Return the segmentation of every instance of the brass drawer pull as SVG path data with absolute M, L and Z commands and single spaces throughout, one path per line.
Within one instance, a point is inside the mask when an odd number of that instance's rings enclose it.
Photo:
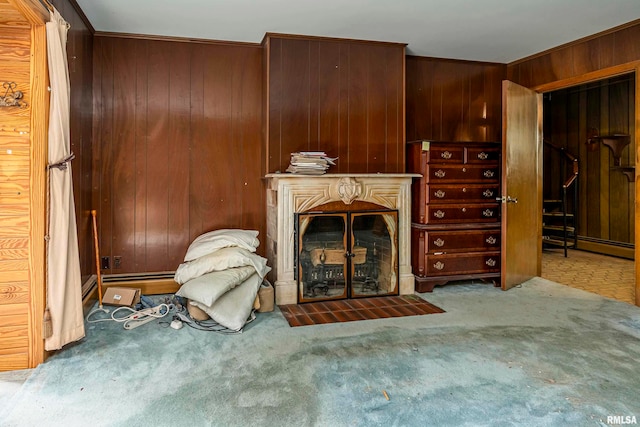
M 496 243 L 497 241 L 496 237 L 490 236 L 485 240 L 488 244 L 492 245 Z
M 437 262 L 433 264 L 433 266 L 435 269 L 439 270 L 443 270 L 445 266 L 445 264 L 440 261 Z
M 434 196 L 438 198 L 444 198 L 446 193 L 445 192 L 441 190 L 436 190 L 438 191 L 434 192 Z
M 465 167 L 463 167 L 462 170 L 462 172 L 466 172 L 467 171 Z
M 463 213 L 466 212 L 466 208 L 462 208 L 461 210 Z
M 484 217 L 493 217 L 494 214 L 493 210 L 487 209 L 482 212 L 482 213 Z
M 444 159 L 451 159 L 452 157 L 452 153 L 448 151 L 445 151 L 441 153 L 441 157 Z
M 445 241 L 440 238 L 439 238 L 435 240 L 434 239 L 433 244 L 438 247 L 442 247 L 445 243 Z
M 477 158 L 481 160 L 485 160 L 488 159 L 489 155 L 488 154 L 484 152 L 480 152 L 477 156 Z
M 483 196 L 487 198 L 491 198 L 494 194 L 493 190 L 487 189 L 483 192 Z
M 445 212 L 441 210 L 438 210 L 434 212 L 434 217 L 439 218 L 439 219 L 444 218 L 445 214 Z
M 491 170 L 486 170 L 483 175 L 487 178 L 490 178 L 494 176 L 495 174 L 495 172 Z
M 494 267 L 496 264 L 496 260 L 492 259 L 494 258 L 490 258 L 485 262 L 486 264 L 486 265 L 490 267 Z
M 445 177 L 446 173 L 446 172 L 440 169 L 433 174 L 437 177 L 440 178 L 441 178 Z

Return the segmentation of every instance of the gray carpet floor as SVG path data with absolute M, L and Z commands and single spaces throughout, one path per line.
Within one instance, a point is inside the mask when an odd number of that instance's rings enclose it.
M 280 312 L 261 313 L 241 334 L 230 336 L 190 329 L 172 330 L 154 322 L 129 331 L 114 323 L 89 324 L 86 339 L 59 352 L 33 371 L 18 391 L 0 409 L 0 425 L 5 426 L 248 426 L 601 426 L 640 418 L 640 308 L 537 278 L 506 292 L 485 284 L 453 284 L 421 296 L 447 312 L 441 314 L 290 328 Z

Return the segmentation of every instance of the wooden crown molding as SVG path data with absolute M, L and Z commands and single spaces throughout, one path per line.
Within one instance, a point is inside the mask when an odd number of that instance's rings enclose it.
M 347 42 L 369 44 L 376 44 L 402 47 L 406 47 L 407 43 L 394 42 L 380 41 L 368 40 L 345 38 L 341 38 L 322 36 L 316 36 L 293 34 L 280 33 L 266 32 L 261 44 L 263 44 L 270 38 L 295 39 L 324 41 L 343 42 Z
M 493 62 L 485 61 L 469 60 L 459 59 L 443 58 L 423 56 L 413 55 L 406 55 L 406 59 L 419 60 L 445 62 L 463 64 L 474 64 L 486 66 L 507 66 L 506 63 Z
M 246 42 L 232 41 L 216 40 L 193 38 L 169 36 L 150 35 L 127 33 L 119 33 L 96 31 L 94 36 L 98 37 L 121 38 L 136 39 L 154 41 L 166 41 L 173 42 L 194 43 L 205 44 L 226 45 L 240 47 L 262 47 L 259 43 Z
M 520 59 L 506 64 L 511 67 L 551 53 L 557 51 L 573 46 L 607 35 L 632 27 L 636 25 L 640 25 L 640 18 L 627 23 L 578 39 L 529 56 Z

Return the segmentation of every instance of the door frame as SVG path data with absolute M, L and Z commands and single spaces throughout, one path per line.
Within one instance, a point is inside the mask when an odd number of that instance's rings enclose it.
M 634 72 L 635 74 L 635 92 L 634 96 L 635 114 L 634 128 L 635 136 L 635 167 L 637 171 L 640 166 L 640 60 L 638 60 L 588 73 L 573 77 L 539 85 L 529 88 L 535 91 L 541 93 L 549 92 L 594 81 L 600 80 Z M 635 223 L 634 244 L 635 291 L 635 302 L 636 306 L 640 306 L 640 264 L 637 259 L 640 259 L 640 232 L 639 228 L 640 224 L 640 189 L 638 185 L 638 172 L 635 173 L 635 198 L 634 219 Z

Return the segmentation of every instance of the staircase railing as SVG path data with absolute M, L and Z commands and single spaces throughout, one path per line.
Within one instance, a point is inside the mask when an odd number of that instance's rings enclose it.
M 544 144 L 555 150 L 560 152 L 572 165 L 571 172 L 562 185 L 562 199 L 563 233 L 563 242 L 564 256 L 567 257 L 568 226 L 567 219 L 567 192 L 569 188 L 573 186 L 574 223 L 573 221 L 574 232 L 573 234 L 574 240 L 574 247 L 577 247 L 577 205 L 578 193 L 577 178 L 579 174 L 579 160 L 573 155 L 566 150 L 566 148 L 557 145 L 548 140 L 543 140 Z

